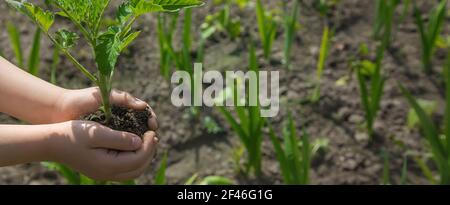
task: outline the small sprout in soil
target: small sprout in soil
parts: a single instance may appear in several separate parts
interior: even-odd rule
[[[433,69],[432,60],[433,55],[436,48],[436,44],[440,35],[443,25],[445,21],[446,14],[447,0],[441,0],[438,6],[434,8],[430,15],[429,21],[427,25],[425,25],[425,21],[422,16],[421,12],[417,6],[416,1],[414,1],[414,15],[416,24],[419,30],[422,46],[422,58],[423,68],[426,73],[430,73]]]
[[[261,2],[261,0],[257,0],[256,5],[256,12],[260,38],[262,42],[264,53],[264,57],[268,60],[270,60],[272,49],[272,45],[274,41],[276,36],[277,26],[274,15],[269,11],[266,10],[264,6]]]
[[[421,128],[425,138],[430,145],[431,152],[435,163],[438,169],[440,177],[439,178],[440,184],[446,185],[450,185],[450,53],[449,53],[444,71],[444,75],[446,86],[446,99],[444,120],[444,124],[441,126],[436,125],[426,111],[403,85],[399,84],[401,91],[406,98],[411,107],[415,110],[420,122]],[[422,170],[425,170],[424,174],[428,177],[432,183],[438,181],[433,175],[428,173],[428,169],[426,163],[422,163],[418,166],[423,167]],[[442,127],[442,130],[438,129]]]
[[[297,133],[297,129],[293,119],[291,115],[289,115],[289,119],[287,124],[283,131],[284,145],[284,149],[271,126],[269,126],[270,130],[270,138],[274,147],[277,159],[280,165],[280,168],[284,183],[291,185],[305,185],[309,183],[310,171],[312,151],[309,140],[309,136],[306,131],[303,131],[303,135],[301,137],[301,141],[299,142]]]
[[[284,32],[285,36],[284,43],[284,56],[283,63],[287,66],[289,67],[290,62],[291,52],[292,46],[294,42],[296,32],[299,27],[298,22],[298,18],[300,11],[300,0],[296,0],[294,4],[294,8],[293,8],[292,12],[286,12],[286,14],[284,18]],[[287,5],[284,6],[287,7]]]
[[[385,15],[382,22],[382,35],[381,44],[377,48],[375,61],[372,66],[364,66],[357,70],[357,77],[359,84],[361,94],[361,100],[363,108],[366,114],[365,116],[366,120],[366,127],[368,135],[372,138],[374,133],[373,129],[373,125],[377,117],[377,114],[380,108],[380,103],[382,98],[385,81],[385,77],[383,77],[381,68],[385,53],[389,46],[390,45],[393,21],[395,10],[398,4],[398,1],[381,0],[382,8],[385,10],[381,13]],[[368,87],[366,80],[371,80]],[[365,71],[370,71],[365,73],[363,68],[372,68],[370,69],[365,69]],[[370,63],[365,65],[371,65]]]

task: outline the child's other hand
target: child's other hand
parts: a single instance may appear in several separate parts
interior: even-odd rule
[[[53,122],[62,122],[70,120],[76,120],[83,116],[97,111],[102,104],[102,100],[100,90],[96,87],[78,90],[67,90],[60,98],[56,104],[55,113]],[[111,104],[119,106],[136,110],[145,110],[149,105],[145,102],[139,99],[134,97],[130,93],[114,90],[111,93],[110,100]],[[151,116],[148,123],[150,130],[156,131],[158,127],[157,122],[157,118],[155,114],[151,108]]]
[[[155,132],[151,131],[145,133],[142,139],[131,133],[116,131],[94,122],[84,121],[69,121],[64,123],[54,124],[56,132],[54,136],[50,136],[48,146],[49,160],[65,164],[91,178],[96,180],[121,181],[133,179],[141,175],[151,162],[154,157],[158,140]]]

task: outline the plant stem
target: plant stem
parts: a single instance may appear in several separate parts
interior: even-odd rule
[[[109,122],[109,121],[112,117],[111,106],[110,101],[109,99],[111,90],[110,87],[110,80],[107,76],[99,74],[99,79],[98,84],[102,97],[103,106],[105,117],[105,122]]]

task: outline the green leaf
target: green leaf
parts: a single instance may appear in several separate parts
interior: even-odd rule
[[[297,137],[298,137],[296,129],[296,127],[291,116],[289,118],[287,127],[285,129],[284,137],[286,158],[288,163],[287,163],[291,173],[294,182],[299,183],[301,180],[301,170],[302,170],[300,162],[300,154],[298,145],[299,145]]]
[[[57,84],[56,71],[59,65],[60,61],[60,49],[56,47],[55,46],[53,53],[52,63],[51,67],[51,71],[50,82],[55,85]]]
[[[157,185],[165,185],[167,183],[166,178],[167,160],[167,152],[165,152],[163,157],[158,170],[155,175],[154,184]]]
[[[29,73],[35,76],[38,76],[39,72],[39,66],[40,58],[39,60],[40,55],[41,35],[41,29],[39,28],[37,28],[35,32],[35,34],[33,40],[31,51],[30,50],[28,65]]]
[[[122,51],[127,47],[128,47],[131,42],[132,42],[140,35],[141,31],[139,31],[131,33],[123,39],[120,47],[119,50]]]
[[[363,76],[372,76],[374,74],[376,69],[376,65],[371,61],[368,60],[364,60],[359,63],[359,69],[360,69]]]
[[[13,24],[9,22],[7,24],[7,30],[11,45],[12,48],[14,52],[18,66],[19,67],[23,69],[24,69],[23,50],[22,51],[21,39],[21,35],[16,26]]]
[[[300,184],[309,184],[309,178],[311,160],[311,156],[312,150],[309,139],[311,138],[304,128],[303,133],[303,135],[301,140],[302,144],[302,150],[301,167],[302,167],[301,178]]]
[[[73,47],[76,43],[76,42],[79,38],[79,36],[77,34],[66,29],[61,29],[56,32],[55,41],[56,39],[56,41],[62,49],[67,49]]]
[[[204,4],[203,2],[196,0],[149,0],[151,1],[143,0],[132,0],[130,1],[130,5],[132,8],[133,12],[135,16],[139,16],[145,14],[145,13],[158,12],[175,12],[180,10],[180,9],[200,6]]]
[[[79,185],[80,183],[80,178],[79,174],[69,168],[64,165],[56,163],[50,162],[42,162],[41,164],[51,170],[54,170],[59,172],[66,180],[69,184],[74,185]]]
[[[239,124],[231,114],[225,107],[219,107],[219,109],[229,123],[232,128],[238,135],[238,136],[242,142],[243,142],[245,147],[249,147],[250,142],[249,141],[246,133],[242,127]]]
[[[445,16],[447,1],[448,0],[441,0],[439,4],[433,11],[431,15],[429,24],[428,25],[428,38],[430,46],[434,46],[438,38],[440,31],[441,31]]]
[[[323,71],[325,67],[325,64],[327,60],[329,54],[330,44],[330,39],[332,38],[332,34],[333,35],[328,26],[325,26],[323,32],[321,43],[320,53],[318,62],[317,67],[317,77],[318,81],[320,81]]]
[[[98,183],[95,180],[91,179],[88,177],[82,174],[80,174],[80,185],[95,185]]]
[[[79,28],[81,24],[86,25],[91,35],[92,34],[95,34],[99,23],[104,11],[109,4],[110,0],[94,0],[96,1],[88,0],[76,0],[78,1],[70,0],[54,0],[52,1],[59,9],[63,10],[61,12],[62,16],[65,16],[75,22]]]
[[[229,179],[221,176],[207,176],[209,177],[205,177],[200,183],[200,185],[231,185],[235,184]]]
[[[406,185],[408,178],[407,174],[408,172],[408,159],[406,155],[403,160],[403,162],[401,174],[400,181],[400,185]]]
[[[100,35],[98,39],[98,45],[95,46],[95,59],[100,73],[105,76],[111,76],[113,72],[119,56],[121,47],[122,47],[122,43],[120,39],[120,35],[121,31],[119,27],[112,26],[108,30],[108,31]]]
[[[422,107],[427,115],[430,116],[436,111],[437,107],[437,103],[434,101],[430,101],[422,99],[418,99],[417,101],[420,106],[421,107]],[[413,128],[417,125],[418,125],[420,121],[419,118],[414,109],[410,109],[408,113],[407,122],[408,127],[412,129]]]
[[[289,183],[293,182],[288,168],[288,163],[284,152],[282,148],[281,144],[277,138],[272,128],[272,126],[269,126],[269,132],[270,140],[271,140],[274,147],[275,153],[278,161],[280,165],[281,174],[282,174],[284,182],[288,184],[291,184]]]
[[[186,181],[184,184],[187,185],[193,185],[195,181],[198,177],[198,176],[197,172],[196,174],[194,174],[187,180]]]
[[[204,5],[205,4],[201,1],[197,0],[152,0],[153,4],[161,6],[164,9],[170,11],[176,11],[185,8],[189,8],[196,7]]]
[[[421,126],[425,136],[426,140],[430,143],[433,155],[436,162],[441,173],[441,175],[444,171],[447,175],[449,170],[447,158],[448,154],[446,149],[444,147],[440,138],[439,133],[436,127],[429,116],[428,116],[424,110],[419,104],[415,98],[400,84],[399,85],[401,91],[406,98],[417,114],[419,118]]]
[[[129,20],[133,13],[133,9],[130,5],[129,2],[124,2],[126,3],[121,4],[118,9],[116,16],[117,19],[120,24],[125,25],[125,23]]]
[[[449,153],[449,156],[448,156],[450,159],[450,53],[449,51],[447,58],[447,60],[444,71],[444,76],[446,87],[446,101],[445,105],[444,128],[444,133],[446,138],[447,144],[446,148]]]
[[[39,25],[42,29],[43,31],[47,33],[54,22],[54,15],[53,13],[49,11],[45,11],[41,8],[25,1],[19,2],[15,0],[6,0],[7,3],[11,6],[16,9],[20,12],[26,15]]]

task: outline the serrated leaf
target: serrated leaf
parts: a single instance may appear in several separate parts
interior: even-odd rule
[[[65,29],[61,29],[56,32],[55,41],[62,47],[60,48],[67,49],[73,47],[76,43],[76,42],[79,38],[79,37],[76,33],[69,31]]]
[[[108,31],[102,34],[98,38],[98,43],[95,47],[95,59],[99,70],[102,75],[106,76],[110,76],[113,72],[118,58],[120,54],[121,43],[120,36],[121,31],[119,27],[113,27],[108,28]]]
[[[123,25],[124,24],[129,20],[133,13],[133,8],[131,7],[129,2],[127,2],[120,5],[117,12],[116,17],[119,23]]]
[[[129,4],[133,6],[133,12],[135,16],[139,16],[145,14],[145,13],[158,12],[175,12],[180,10],[181,9],[186,8],[190,8],[200,6],[204,4],[203,2],[196,0],[153,0],[149,1],[145,0],[133,0],[129,2],[131,3]]]
[[[62,16],[65,16],[78,23],[79,24],[83,24],[87,26],[91,32],[95,31],[101,18],[103,13],[109,2],[109,0],[94,0],[96,1],[88,0],[76,0],[78,1],[70,0],[53,0],[52,3],[54,3],[57,7],[61,9]]]
[[[201,1],[197,0],[153,0],[153,4],[161,6],[163,9],[171,11],[176,11],[180,9],[187,8],[197,7],[202,5],[205,4]]]
[[[119,50],[121,51],[127,47],[128,47],[130,43],[134,41],[139,35],[142,32],[140,31],[136,31],[138,32],[134,32],[130,34],[123,39]]]
[[[53,24],[54,22],[54,15],[53,13],[49,11],[45,11],[41,8],[25,1],[21,1],[21,2],[13,0],[6,0],[7,3],[11,6],[16,9],[20,12],[26,15],[30,18],[36,23],[40,26],[41,26],[44,32],[48,32],[48,31]]]

